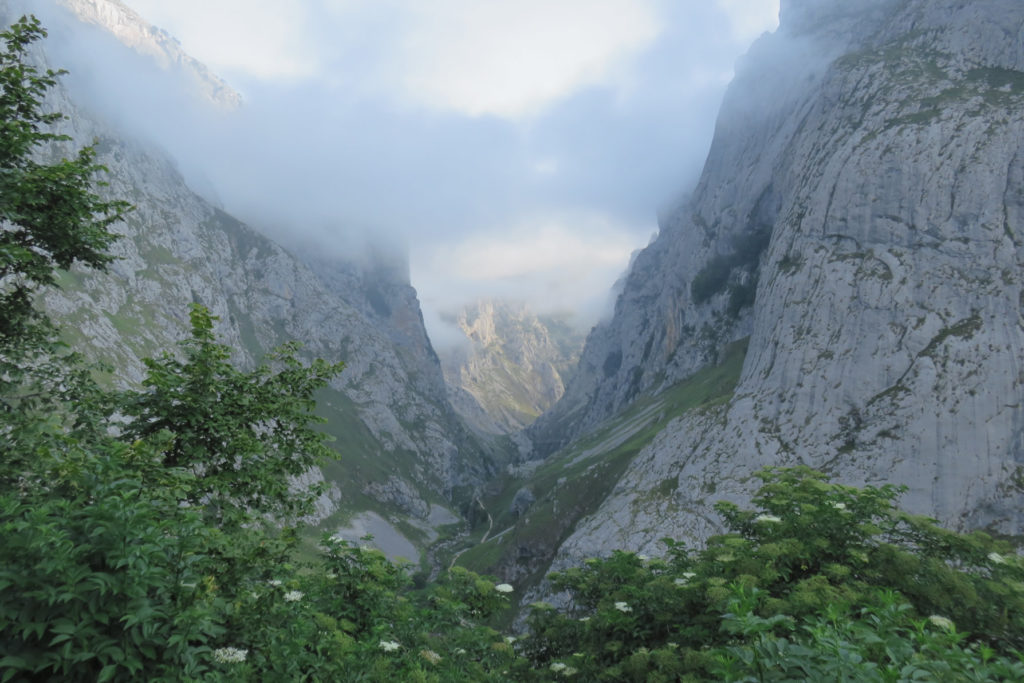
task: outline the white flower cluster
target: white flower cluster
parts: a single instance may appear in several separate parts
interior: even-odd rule
[[[284,594],[283,599],[288,602],[296,602],[302,599],[304,593],[295,589]]]
[[[510,584],[504,583],[498,584],[493,588],[498,592],[501,593],[509,593],[513,592],[514,588]]]
[[[987,557],[992,564],[1005,564],[1006,560],[1003,556],[995,552],[990,552]]]
[[[401,647],[399,643],[394,641],[387,640],[383,640],[379,642],[379,648],[385,652],[392,652],[397,651]]]
[[[779,517],[774,515],[766,514],[761,514],[755,518],[755,522],[779,523],[783,520]]]
[[[219,648],[213,651],[214,660],[220,663],[240,663],[245,661],[248,653],[248,650],[231,647]]]
[[[695,577],[697,575],[693,572],[684,572],[681,577],[674,578],[674,584],[677,586],[684,586],[688,584],[689,580]]]
[[[561,662],[553,662],[549,668],[553,673],[559,673],[564,677],[568,677],[572,676],[578,672],[578,670]]]
[[[632,608],[628,604],[627,602],[620,601],[614,603],[615,609],[621,612],[626,613],[631,612]]]
[[[928,617],[928,621],[934,625],[940,628],[951,631],[954,629],[954,625],[952,621],[945,617],[937,615],[932,615]]]

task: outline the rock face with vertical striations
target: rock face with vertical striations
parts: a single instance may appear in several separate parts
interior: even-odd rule
[[[742,374],[730,400],[674,419],[636,456],[611,494],[561,547],[556,567],[618,547],[658,551],[658,539],[668,535],[697,543],[719,529],[710,505],[720,499],[743,501],[755,486],[748,477],[761,466],[806,463],[850,484],[894,482],[910,487],[901,504],[955,528],[978,527],[1021,536],[1024,513],[1024,5],[1016,0],[783,0],[779,30],[758,40],[740,64],[721,111],[704,173],[689,199],[663,218],[659,237],[634,260],[611,321],[598,327],[588,339],[577,374],[560,403],[530,428],[540,457],[550,453],[646,393],[658,392],[719,358],[729,342],[750,337]]]

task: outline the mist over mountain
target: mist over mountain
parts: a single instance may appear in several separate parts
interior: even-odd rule
[[[59,155],[95,141],[98,162],[107,168],[101,192],[110,197],[129,199],[135,208],[115,230],[122,236],[111,249],[115,259],[106,273],[75,268],[61,276],[60,287],[44,294],[41,305],[62,324],[68,342],[89,358],[109,364],[114,386],[136,386],[145,377],[144,359],[172,350],[188,331],[189,304],[200,303],[219,318],[215,333],[233,349],[235,363],[250,368],[261,362],[274,347],[296,339],[303,344],[303,357],[345,361],[345,369],[319,397],[318,411],[327,421],[324,429],[334,437],[339,459],[307,474],[308,481],[326,480],[329,490],[318,502],[314,524],[354,539],[372,532],[387,552],[415,559],[436,535],[433,527],[454,522],[476,488],[491,478],[504,456],[478,440],[451,409],[438,359],[427,336],[415,290],[410,286],[407,259],[401,250],[375,251],[369,245],[343,256],[327,249],[301,259],[193,191],[174,163],[150,141],[123,130],[74,99],[74,90],[57,86],[47,103],[68,116],[56,129],[71,138],[53,151]],[[116,13],[96,15],[122,21],[159,47],[168,40],[113,3]],[[184,58],[171,64],[167,83],[192,83],[196,64]],[[17,2],[1,2],[0,19],[9,24],[17,17]],[[222,109],[204,96],[199,106]],[[36,56],[48,64],[48,52]],[[405,524],[405,535],[393,527]]]

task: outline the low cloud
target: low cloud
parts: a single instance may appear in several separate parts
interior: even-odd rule
[[[297,0],[293,3],[121,0],[182,39],[182,46],[224,73],[246,98],[242,108],[229,114],[206,109],[177,79],[96,29],[87,30],[53,8],[55,0],[32,0],[52,32],[46,47],[80,102],[120,129],[158,144],[174,157],[192,185],[285,245],[315,242],[339,254],[366,240],[407,245],[414,284],[427,310],[441,312],[486,296],[508,296],[540,306],[575,310],[591,321],[605,310],[611,286],[626,267],[630,253],[649,241],[658,211],[695,183],[711,140],[717,110],[735,62],[755,32],[772,28],[778,0],[716,0],[710,3],[616,0],[515,1]]]
[[[715,4],[725,13],[729,20],[734,37],[739,41],[748,42],[766,31],[775,29],[778,25],[779,7],[779,0],[715,0]]]
[[[646,227],[649,236],[656,229],[652,222],[646,226],[619,225],[605,215],[583,212],[568,212],[563,214],[532,216],[461,242],[443,243],[421,251],[413,258],[413,280],[430,280],[431,288],[420,295],[432,339],[444,339],[451,335],[444,328],[449,317],[476,299],[491,298],[508,299],[524,303],[537,313],[572,313],[580,328],[587,328],[610,311],[609,286],[625,269],[637,244],[636,235]]]
[[[488,3],[475,0],[434,0],[428,4],[411,2],[406,5],[413,18],[401,38],[395,67],[406,96],[412,103],[474,116],[491,115],[514,119],[533,114],[583,87],[613,84],[622,62],[653,42],[661,29],[654,2],[642,0],[508,0]]]
[[[306,39],[315,21],[311,4],[302,2],[255,2],[251,0],[131,0],[125,3],[156,26],[171,30],[190,54],[225,77],[284,80],[314,77],[323,66],[319,45]]]

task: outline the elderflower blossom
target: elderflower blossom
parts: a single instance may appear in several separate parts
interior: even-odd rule
[[[952,621],[945,617],[937,615],[932,615],[927,618],[929,622],[938,627],[950,631],[954,629],[954,625]]]
[[[304,593],[295,589],[284,594],[283,599],[288,602],[296,602],[302,599]]]
[[[783,520],[779,517],[774,515],[766,514],[762,514],[757,516],[754,521],[757,522],[779,523]]]
[[[567,665],[563,663],[559,662],[553,662],[549,668],[552,672],[560,672],[566,669]]]
[[[995,564],[1005,564],[1006,560],[1003,556],[995,552],[992,552],[987,555],[988,560]]]
[[[623,601],[619,601],[614,603],[615,609],[621,612],[626,613],[631,612],[632,608],[628,604],[628,603]]]
[[[498,584],[493,588],[498,592],[503,593],[509,593],[513,592],[514,588],[510,584],[504,583]]]
[[[394,641],[386,640],[381,640],[379,643],[379,648],[385,652],[392,652],[397,651],[401,647],[399,643]]]
[[[578,621],[583,622],[587,622],[591,619],[590,618],[589,616],[579,617]]]
[[[272,586],[273,587],[279,587],[283,584],[280,580],[272,579],[274,580],[269,580],[267,581],[268,585]]]
[[[219,663],[239,663],[244,662],[247,656],[248,650],[231,647],[219,648],[213,651],[213,659]]]
[[[679,577],[674,579],[674,584],[681,587],[687,585],[688,581],[686,578]]]
[[[516,637],[512,636],[505,636],[504,640],[507,644],[511,645],[515,643],[517,639]]]
[[[570,666],[567,667],[561,672],[564,677],[570,677],[579,672],[576,668]]]
[[[846,504],[842,502],[830,501],[830,506],[838,510],[846,510]]]

